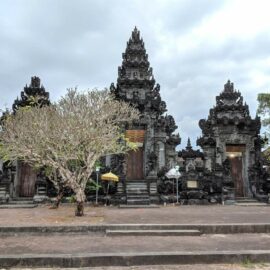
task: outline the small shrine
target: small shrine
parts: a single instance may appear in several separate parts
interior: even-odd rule
[[[180,185],[181,185],[180,190],[181,190],[180,197],[182,204],[200,204],[209,202],[207,196],[209,194],[204,192],[204,154],[199,150],[194,150],[191,145],[189,137],[186,148],[178,152],[178,158],[177,160],[180,167],[181,175],[182,175]]]
[[[39,173],[35,172],[32,167],[22,161],[18,161],[11,165],[10,166],[9,162],[2,164],[2,173],[0,181],[0,188],[8,192],[10,198],[23,197],[21,198],[32,197],[38,193],[42,193],[42,195],[46,195],[46,188],[42,188],[41,186],[46,186],[46,180],[40,180]],[[2,117],[4,118],[7,113],[11,113],[15,114],[20,107],[33,106],[37,106],[42,107],[50,104],[49,94],[41,84],[40,78],[33,76],[31,80],[30,86],[26,85],[21,93],[20,97],[15,100],[12,106],[12,111],[4,113]]]
[[[202,148],[204,154],[205,164],[205,169],[211,172],[212,184],[218,189],[223,188],[220,191],[220,196],[223,196],[223,200],[229,199],[233,200],[244,197],[262,197],[266,193],[263,189],[263,180],[261,176],[262,170],[261,148],[263,141],[259,134],[261,126],[260,117],[251,118],[248,105],[243,102],[243,98],[240,92],[234,89],[234,84],[229,81],[224,86],[223,91],[216,98],[216,105],[210,110],[208,118],[199,120],[199,125],[202,131],[202,136],[197,140],[197,144]]]

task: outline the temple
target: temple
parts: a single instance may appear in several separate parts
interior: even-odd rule
[[[124,131],[126,139],[137,144],[138,149],[123,155],[111,155],[101,158],[102,167],[101,173],[111,171],[119,176],[119,182],[111,186],[106,197],[101,190],[99,199],[113,204],[144,205],[175,202],[177,197],[180,204],[206,204],[217,203],[232,204],[244,198],[251,200],[268,201],[268,194],[270,190],[270,178],[263,167],[261,152],[263,141],[259,134],[261,125],[259,117],[251,118],[248,105],[243,102],[243,98],[240,92],[234,89],[233,83],[228,81],[221,92],[216,98],[216,104],[209,112],[209,116],[199,121],[202,134],[197,140],[197,144],[202,150],[193,150],[189,138],[185,148],[176,152],[176,146],[180,144],[181,138],[175,133],[177,126],[173,117],[167,114],[166,103],[162,99],[160,93],[160,85],[155,81],[143,40],[136,26],[127,43],[126,49],[122,56],[122,64],[118,69],[118,76],[116,84],[112,83],[109,90],[115,99],[127,102],[138,109],[141,117],[137,121],[125,126]],[[15,200],[19,198],[43,198],[47,196],[55,196],[52,185],[42,172],[37,173],[29,166],[21,161],[11,165],[7,163],[1,164],[0,189],[0,201]],[[32,77],[30,85],[26,85],[21,93],[21,97],[15,100],[11,111],[2,115],[2,121],[8,113],[16,114],[19,107],[30,106],[45,106],[50,105],[49,94],[41,84],[39,77]],[[174,179],[168,178],[167,173],[171,168],[177,168],[181,174],[177,187]],[[87,194],[88,201],[93,201],[96,193]],[[98,176],[93,173],[93,180]]]
[[[39,173],[35,172],[29,165],[23,162],[18,161],[13,164],[6,162],[5,163],[1,162],[1,166],[0,193],[0,201],[6,201],[10,199],[23,198],[32,198],[38,193],[45,195],[47,193],[46,188],[42,190],[42,188],[38,186]],[[26,85],[21,93],[20,97],[15,100],[12,106],[12,111],[4,113],[2,117],[1,121],[10,113],[15,114],[17,110],[21,107],[36,106],[40,107],[50,105],[49,93],[45,91],[44,87],[40,82],[40,78],[36,77],[32,77],[30,85]],[[44,178],[43,182],[46,180]]]
[[[261,125],[259,117],[251,118],[247,104],[243,102],[243,98],[240,92],[234,89],[234,84],[229,81],[224,86],[223,91],[216,98],[216,106],[210,110],[208,118],[199,120],[199,125],[202,131],[202,136],[197,140],[197,144],[202,148],[204,154],[205,164],[205,169],[210,172],[219,183],[213,183],[217,186],[221,187],[220,192],[223,197],[222,200],[230,199],[234,200],[243,197],[250,197],[263,198],[267,191],[263,187],[266,180],[263,176],[262,160],[261,155],[261,149],[263,141],[259,134]]]
[[[122,184],[119,185],[128,204],[143,204],[159,200],[157,194],[157,175],[159,171],[165,167],[173,167],[176,163],[176,153],[175,148],[180,142],[179,134],[172,133],[177,129],[174,119],[171,115],[164,114],[166,111],[166,103],[161,99],[160,92],[160,85],[155,83],[152,69],[150,65],[143,41],[136,26],[129,40],[123,56],[122,66],[118,68],[118,74],[117,85],[112,84],[110,88],[116,99],[128,102],[139,110],[141,114],[140,120],[127,128],[125,136],[138,145],[138,150],[128,153],[124,158],[125,166],[121,166],[122,170],[115,172],[122,176]],[[140,196],[143,192],[144,196]]]

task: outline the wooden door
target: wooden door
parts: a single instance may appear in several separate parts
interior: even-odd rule
[[[32,167],[25,163],[22,163],[20,166],[20,196],[23,197],[33,197],[35,194],[35,185],[37,176]]]
[[[235,196],[238,197],[244,197],[243,177],[242,174],[242,156],[238,156],[234,157],[230,157],[229,159],[231,164],[231,172],[232,178],[234,182],[235,190]]]
[[[143,179],[143,147],[139,147],[136,151],[130,151],[127,155],[127,179],[130,180],[139,180]]]

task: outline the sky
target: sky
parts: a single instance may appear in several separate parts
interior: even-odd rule
[[[161,86],[161,98],[167,103],[168,113],[175,118],[182,141],[180,149],[186,146],[187,138],[190,137],[194,148],[196,148],[196,138],[202,135],[197,122],[202,118],[207,118],[209,111],[215,104],[215,98],[221,91],[229,78],[241,92],[250,109],[251,116],[255,117],[257,106],[257,93],[270,92],[270,1],[264,0],[124,0],[0,0],[0,109],[10,108],[13,102],[33,76],[39,76],[46,90],[50,92],[51,101],[55,101],[65,94],[67,88],[77,87],[81,91],[96,88],[102,89],[117,81],[117,71],[122,61],[122,54],[125,50],[127,41],[136,25],[143,37],[155,79]]]

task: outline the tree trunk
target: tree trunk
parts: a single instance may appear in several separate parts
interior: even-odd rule
[[[75,216],[83,216],[84,214],[84,202],[77,202],[76,208],[75,211]]]
[[[51,209],[58,209],[61,201],[64,195],[64,193],[63,189],[61,189],[58,194],[56,198],[56,200],[50,208]]]
[[[86,197],[83,189],[81,187],[79,188],[75,190],[74,189],[76,196],[76,201],[77,203],[75,211],[75,216],[83,216],[84,214],[84,203],[86,199]]]

